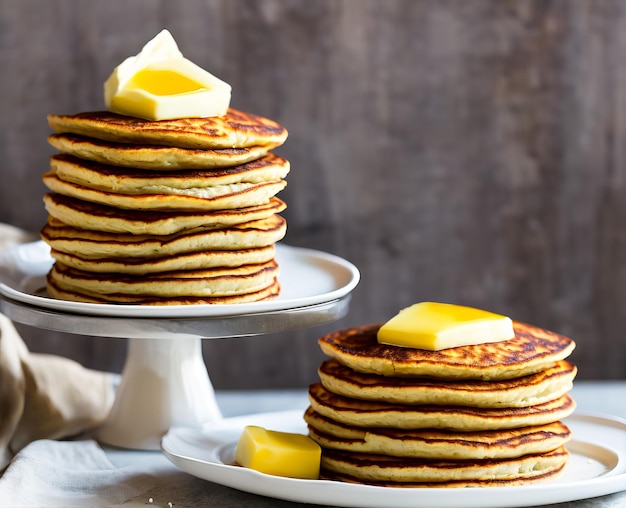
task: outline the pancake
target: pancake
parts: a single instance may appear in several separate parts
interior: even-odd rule
[[[43,183],[52,191],[63,195],[90,202],[130,210],[148,210],[152,211],[167,210],[193,211],[233,209],[262,205],[266,203],[286,186],[286,181],[265,182],[257,184],[245,183],[188,189],[180,189],[170,188],[168,193],[151,194],[147,192],[142,194],[122,194],[94,189],[63,180],[53,171],[46,172],[42,177]]]
[[[322,363],[318,371],[321,382],[327,390],[346,397],[385,402],[416,405],[456,405],[482,408],[515,407],[525,407],[540,404],[562,396],[572,388],[577,368],[562,359],[543,371],[518,378],[492,381],[474,380],[444,380],[425,378],[392,377],[357,372],[341,364],[335,358]]]
[[[51,255],[55,260],[68,267],[84,271],[98,273],[108,273],[142,275],[165,272],[196,270],[203,270],[222,267],[237,267],[245,265],[266,263],[274,259],[275,249],[273,245],[249,249],[223,250],[212,250],[201,252],[195,252],[164,257],[153,258],[121,259],[85,259],[75,255],[52,250]]]
[[[289,162],[282,158],[271,154],[255,161],[233,167],[208,170],[192,170],[161,172],[146,170],[116,167],[83,160],[67,155],[51,156],[50,166],[53,173],[62,180],[88,188],[126,194],[160,194],[244,183],[253,184],[279,181],[285,178],[289,172]]]
[[[308,425],[310,437],[324,449],[328,448],[353,452],[379,454],[391,456],[445,460],[495,459],[514,458],[524,455],[546,453],[566,444],[571,437],[571,432],[564,423],[556,422],[539,426],[533,426],[514,429],[467,432],[460,432],[437,430],[406,430],[390,428],[372,429],[347,426],[322,416],[309,407],[303,417]]]
[[[545,403],[529,407],[485,409],[462,406],[448,406],[428,405],[414,406],[373,401],[360,400],[341,396],[327,391],[319,381],[309,386],[308,397],[312,408],[321,415],[346,425],[371,428],[390,427],[406,429],[443,429],[465,431],[510,429],[527,426],[543,425],[558,421],[572,414],[575,409],[575,401],[567,394]]]
[[[158,305],[166,306],[177,305],[191,305],[208,304],[213,305],[236,304],[248,303],[271,299],[277,296],[280,291],[279,281],[275,280],[269,286],[257,291],[242,294],[216,297],[142,297],[125,297],[121,295],[116,295],[117,299],[116,304],[131,304],[157,306]],[[108,304],[112,301],[94,296],[88,296],[71,290],[63,289],[48,277],[47,286],[47,292],[49,297],[60,299],[85,303]]]
[[[171,146],[143,145],[113,142],[72,134],[53,134],[48,137],[49,144],[60,151],[80,158],[108,165],[145,169],[159,171],[167,171],[185,169],[203,169],[231,167],[249,162],[263,157],[272,149],[277,147],[278,143],[242,148],[201,149],[182,148]]]
[[[60,133],[71,133],[119,143],[128,143],[147,144],[196,149],[228,149],[281,144],[288,138],[286,129],[272,120],[230,108],[224,117],[190,118],[156,121],[150,121],[138,118],[120,115],[104,111],[79,113],[75,115],[48,115],[48,121],[51,128]]]
[[[321,466],[323,471],[348,476],[364,483],[402,484],[407,487],[419,486],[423,482],[442,487],[489,486],[524,484],[556,477],[561,473],[568,459],[569,454],[563,446],[555,450],[542,454],[528,455],[517,458],[457,461],[402,458],[373,454],[357,453],[325,449],[322,454]]]
[[[257,265],[248,265],[232,268],[220,268],[159,273],[152,274],[148,277],[136,277],[113,274],[97,274],[73,269],[56,262],[47,277],[56,284],[60,289],[110,301],[131,301],[153,297],[177,298],[182,297],[217,297],[250,293],[266,288],[273,284],[278,275],[278,265],[273,261]]]
[[[170,235],[189,229],[201,228],[206,230],[223,228],[269,217],[284,210],[286,206],[284,202],[275,196],[267,203],[262,205],[237,209],[188,212],[162,212],[139,210],[124,210],[108,206],[91,203],[58,194],[46,194],[43,199],[47,212],[53,217],[70,226],[95,231],[144,235]]]
[[[533,476],[532,480],[517,479],[509,480],[465,480],[441,482],[425,482],[413,483],[409,482],[375,481],[368,481],[367,484],[373,486],[391,488],[468,488],[473,487],[477,488],[492,487],[506,487],[523,486],[528,484],[548,481],[557,479],[562,476],[565,464],[559,469],[556,468]],[[334,472],[323,471],[319,477],[323,480],[338,481],[346,483],[361,484],[366,483],[351,476]]]
[[[323,352],[359,372],[378,374],[386,376],[401,376],[434,377],[442,379],[479,379],[488,380],[511,379],[528,375],[538,372],[569,356],[576,345],[570,338],[531,325],[514,322],[515,338],[502,342],[465,346],[437,351],[431,351],[378,344],[376,336],[380,323],[332,332],[320,338],[318,342]]]
[[[194,252],[247,249],[269,246],[281,240],[286,232],[286,220],[278,215],[273,215],[267,218],[235,225],[224,229],[206,230],[200,228],[163,236],[120,234],[92,231],[71,227],[52,217],[48,217],[48,222],[41,231],[40,236],[53,250],[72,255],[78,255],[83,259],[121,258],[125,259],[142,258],[159,258]]]

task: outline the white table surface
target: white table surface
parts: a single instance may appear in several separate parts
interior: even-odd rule
[[[109,458],[114,465],[121,467],[127,465],[144,465],[151,473],[159,476],[159,487],[138,499],[134,499],[116,507],[133,508],[150,506],[169,508],[169,502],[173,508],[202,506],[242,508],[251,507],[257,508],[272,507],[310,507],[314,505],[287,502],[238,491],[196,478],[179,470],[159,452],[129,451],[105,448]],[[218,403],[225,417],[290,409],[305,409],[308,403],[305,390],[285,391],[217,392]],[[591,382],[577,381],[571,394],[577,403],[577,411],[598,413],[626,418],[626,382]],[[624,492],[575,502],[546,505],[552,508],[626,508],[626,484]]]

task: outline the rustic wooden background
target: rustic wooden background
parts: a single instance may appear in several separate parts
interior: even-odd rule
[[[233,106],[278,120],[291,131],[281,153],[293,163],[287,190],[280,195],[289,204],[287,243],[319,249],[343,256],[361,268],[362,280],[354,294],[349,316],[332,325],[271,336],[202,342],[209,371],[216,388],[303,387],[316,378],[315,369],[322,357],[314,339],[330,329],[386,320],[402,307],[421,300],[455,302],[486,308],[572,336],[579,344],[573,358],[583,379],[626,378],[626,3],[618,1],[348,0],[135,0],[128,2],[109,0],[0,0],[0,221],[37,231],[45,221],[39,178],[48,165],[46,114],[102,109],[102,84],[113,68],[165,27],[170,29],[186,56],[233,84]],[[125,340],[63,335],[20,326],[31,349],[65,354],[96,368],[121,370],[125,355]]]

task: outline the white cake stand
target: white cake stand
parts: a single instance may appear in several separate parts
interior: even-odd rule
[[[97,438],[106,444],[133,449],[158,449],[161,438],[172,426],[200,427],[222,419],[202,354],[201,339],[242,337],[281,332],[330,323],[344,316],[348,311],[351,292],[359,282],[359,273],[355,266],[339,257],[313,250],[277,245],[277,258],[280,268],[281,296],[275,300],[247,304],[158,307],[91,304],[55,300],[45,296],[43,277],[52,263],[46,246],[40,242],[28,244],[0,259],[0,310],[13,321],[41,328],[90,336],[129,338],[127,357],[113,407],[107,420],[98,432]]]

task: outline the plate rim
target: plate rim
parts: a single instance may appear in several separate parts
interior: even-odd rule
[[[292,501],[349,507],[366,506],[377,506],[364,501],[363,496],[369,496],[370,501],[380,500],[379,496],[385,496],[385,506],[401,508],[411,506],[415,508],[430,506],[434,503],[441,508],[454,508],[491,507],[512,508],[524,506],[534,506],[579,500],[626,491],[626,450],[615,450],[605,442],[599,445],[616,453],[619,461],[612,470],[591,479],[549,482],[528,485],[505,487],[433,488],[419,488],[420,498],[427,504],[416,504],[415,489],[406,489],[332,482],[327,480],[304,480],[277,477],[227,464],[207,461],[173,451],[167,443],[183,431],[200,436],[208,436],[213,432],[233,430],[247,424],[256,419],[275,417],[284,422],[291,418],[301,420],[303,409],[294,409],[225,418],[219,423],[199,429],[184,427],[172,427],[161,440],[161,450],[168,459],[185,472],[197,476],[194,472],[190,472],[187,462],[217,471],[217,475],[211,477],[199,476],[204,479],[246,492]],[[591,425],[607,425],[618,426],[626,435],[626,419],[601,413],[587,412],[576,412],[563,421],[590,420]],[[327,493],[311,498],[298,495],[304,488],[307,492],[317,487],[335,492]],[[343,495],[358,496],[353,502],[337,499],[336,494],[339,490]],[[251,482],[231,481],[224,482],[222,476],[238,476]],[[291,485],[296,495],[286,495],[283,490],[275,487]],[[574,438],[577,442],[598,445],[598,440]],[[517,504],[515,493],[524,493],[523,504]],[[233,441],[221,442],[221,447],[232,446]],[[264,482],[268,483],[265,488],[259,488],[255,485]],[[493,495],[506,492],[505,505],[501,496]],[[533,494],[534,501],[528,498],[528,492]],[[454,500],[462,493],[462,500]]]
[[[41,296],[23,291],[10,285],[5,281],[0,281],[0,295],[15,302],[48,310],[88,316],[157,318],[213,318],[239,316],[291,310],[330,302],[342,298],[351,292],[360,283],[360,273],[356,265],[337,255],[310,248],[289,245],[281,242],[276,242],[276,257],[279,258],[287,256],[298,256],[302,259],[313,259],[331,264],[336,271],[342,271],[346,278],[346,282],[328,292],[296,298],[284,299],[279,298],[260,302],[217,305],[206,304],[161,306],[144,306],[119,304],[101,304],[67,301]],[[45,277],[39,273],[20,272],[21,277]],[[43,241],[33,242],[33,248]],[[22,244],[19,248],[28,249],[27,245]]]

